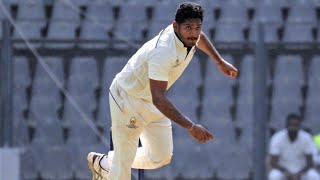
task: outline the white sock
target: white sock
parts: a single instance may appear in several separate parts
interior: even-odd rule
[[[109,169],[108,158],[106,156],[101,160],[100,165],[101,165],[103,169],[108,170]]]

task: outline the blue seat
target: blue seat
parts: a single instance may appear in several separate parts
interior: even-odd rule
[[[244,41],[244,36],[243,29],[244,31],[244,26],[243,22],[236,22],[220,21],[217,26],[215,34],[214,39],[215,42],[228,43],[240,43]],[[228,36],[225,35],[228,34]]]
[[[104,92],[107,92],[112,82],[112,81],[116,75],[118,73],[123,69],[127,62],[128,62],[129,58],[125,56],[120,56],[116,57],[106,57],[105,59],[105,63],[103,69],[102,85],[103,85]]]
[[[41,178],[51,180],[65,180],[72,179],[73,176],[72,171],[72,167],[71,154],[66,147],[62,146],[46,146],[42,148],[40,148],[36,151],[40,152],[37,155],[42,158],[37,159],[37,163],[39,168],[39,171]]]
[[[58,1],[54,3],[52,15],[52,19],[55,20],[60,20],[67,21],[65,20],[72,21],[79,21],[80,19],[80,11],[79,7],[69,3],[62,1]]]
[[[19,7],[17,13],[17,19],[20,20],[45,20],[45,9],[44,5],[42,1],[34,2],[36,1],[29,1],[25,2],[19,3]]]
[[[19,30],[15,29],[13,34],[13,38],[19,40],[23,40],[25,39],[30,41],[31,40],[42,40],[41,31],[45,24],[45,23],[44,19],[43,21],[23,20],[23,21],[20,20],[16,22],[16,25],[18,29]],[[18,42],[13,45],[17,48],[27,48],[27,46],[24,41],[22,42]],[[29,42],[32,47],[37,48],[41,47],[43,45],[39,42]],[[20,33],[22,33],[22,37],[21,35]]]
[[[36,127],[36,129],[32,143],[41,144],[42,144],[45,146],[57,145],[61,145],[64,143],[63,132],[62,126],[57,118],[53,118],[43,117],[43,118],[38,120]]]
[[[13,79],[14,92],[20,93],[21,92],[25,93],[25,89],[31,85],[31,77],[29,67],[29,63],[27,58],[23,56],[17,56],[13,58],[14,62]]]
[[[47,71],[47,68],[51,71],[56,78],[62,83],[63,86],[64,82],[64,75],[65,77],[64,68],[64,62],[62,58],[61,57],[49,56],[45,56],[40,59],[46,64],[46,68],[39,62],[37,63],[35,71],[35,81],[37,81],[39,79],[50,79],[51,81],[51,78]]]
[[[106,42],[86,42],[79,45],[80,47],[85,48],[91,49],[100,48],[106,48],[107,46],[107,42],[110,38],[108,33],[111,29],[112,25],[110,24],[105,24],[104,26],[100,26],[90,20],[87,20],[83,22],[81,26],[80,38],[83,40],[89,40],[87,41],[94,40],[102,40]]]
[[[288,18],[288,22],[308,23],[315,25],[317,21],[315,5],[314,5],[313,1],[298,0],[296,1],[292,1],[290,4],[290,10]]]
[[[68,42],[66,41],[74,40],[76,37],[76,29],[78,26],[79,25],[78,22],[74,21],[66,21],[56,20],[52,20],[49,25],[48,33],[47,36],[47,40],[62,40],[66,42],[49,42],[49,41],[45,43],[45,47],[50,48],[73,48],[74,46],[74,42]]]
[[[85,16],[86,17],[85,20],[88,21],[92,22],[98,26],[104,26],[107,24],[108,24],[107,26],[112,25],[114,24],[113,6],[108,3],[103,3],[98,1],[94,3],[92,2],[88,3],[87,10]]]
[[[247,10],[243,2],[237,1],[223,1],[221,11],[221,16],[219,20],[219,21],[230,22],[240,22],[244,24],[248,23],[247,22],[248,17],[247,16]]]
[[[37,152],[32,148],[34,147],[26,146],[20,156],[21,157],[20,161],[21,165],[21,178],[25,180],[35,180],[39,178],[39,174],[38,176],[39,171],[38,166],[36,163],[36,157],[38,156]]]
[[[285,101],[279,101],[276,103],[272,104],[272,107],[270,117],[270,127],[274,128],[275,129],[280,129],[285,127],[285,122],[286,116],[290,113],[300,113],[299,106],[300,105],[296,102],[290,102],[290,99],[286,99]]]
[[[17,112],[13,114],[13,144],[18,147],[23,147],[29,144],[30,142],[28,127],[27,121],[23,115],[24,114],[20,113]]]
[[[311,23],[291,22],[293,23],[288,22],[285,26],[283,41],[289,43],[308,43],[313,41],[312,29],[313,25]]]
[[[95,127],[95,126],[92,121],[90,121],[90,126],[88,125],[83,123],[78,123],[80,124],[73,123],[69,128],[69,135],[67,141],[68,144],[73,143],[77,143],[85,145],[90,144],[94,144],[98,142],[98,134],[89,126]]]
[[[225,149],[225,151],[223,154],[223,159],[221,162],[220,166],[218,166],[217,173],[217,177],[220,179],[248,179],[250,176],[250,172],[252,167],[251,163],[251,159],[250,155],[252,155],[245,149],[243,149],[234,147],[229,149]]]

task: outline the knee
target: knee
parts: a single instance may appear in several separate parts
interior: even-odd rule
[[[278,171],[280,170],[272,169],[269,173],[268,180],[281,180],[283,175],[282,172]]]
[[[306,179],[309,180],[320,180],[320,176],[319,175],[316,171],[317,170],[311,169],[306,173]]]
[[[157,154],[150,155],[152,156],[150,158],[153,163],[160,167],[168,164],[171,162],[172,155],[172,151],[167,151],[169,152],[163,152],[160,154],[155,155]]]

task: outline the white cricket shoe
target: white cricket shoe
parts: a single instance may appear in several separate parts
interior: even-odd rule
[[[103,158],[107,158],[107,155],[94,152],[90,152],[87,156],[88,166],[92,173],[92,180],[107,180],[107,178],[109,171],[109,167],[105,168],[104,169],[101,165],[101,161]]]

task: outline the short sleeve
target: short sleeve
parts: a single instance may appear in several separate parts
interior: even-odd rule
[[[313,154],[314,148],[314,143],[311,136],[312,135],[306,134],[305,138],[304,136],[305,141],[304,152],[306,154]]]
[[[272,136],[270,143],[269,152],[271,155],[279,155],[280,153],[280,138],[279,134],[275,134],[276,135]]]
[[[170,49],[166,48],[157,48],[150,52],[150,53],[148,65],[148,70],[149,78],[155,80],[164,81],[168,81],[169,78],[168,78],[170,67],[171,69],[171,62],[173,62],[174,57],[173,53]]]

